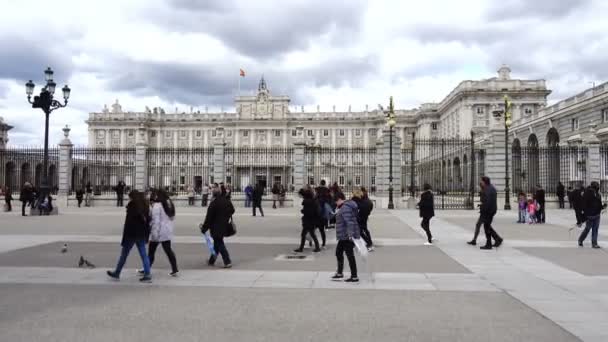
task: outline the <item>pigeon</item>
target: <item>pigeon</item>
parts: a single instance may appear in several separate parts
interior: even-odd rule
[[[78,267],[83,267],[84,263],[85,265],[85,260],[81,254],[78,264]]]
[[[86,260],[84,260],[85,265],[89,268],[95,268],[95,265]]]
[[[95,268],[96,266],[87,260],[82,256],[81,255],[78,263],[78,267],[82,267],[85,266],[89,268]]]
[[[61,253],[65,253],[69,250],[68,249],[67,243],[63,245],[61,249]]]

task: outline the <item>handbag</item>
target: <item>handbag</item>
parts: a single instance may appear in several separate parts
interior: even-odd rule
[[[359,254],[364,260],[367,259],[368,255],[368,251],[365,244],[362,240],[363,239],[353,239],[354,244]]]
[[[226,229],[225,236],[225,237],[229,237],[235,235],[236,235],[237,232],[236,225],[232,217],[233,216],[231,216]]]

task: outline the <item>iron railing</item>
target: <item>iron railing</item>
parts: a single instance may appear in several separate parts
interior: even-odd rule
[[[242,147],[226,147],[224,150],[224,162],[226,183],[231,185],[233,193],[243,192],[247,185],[254,185],[259,184],[266,188],[271,189],[274,184],[282,184],[289,193],[295,191],[293,174],[294,170],[293,148],[277,147]]]
[[[40,148],[20,147],[8,147],[4,149],[0,149],[0,164],[2,172],[0,172],[0,187],[10,188],[13,194],[18,193],[26,181],[30,183],[36,188],[39,188],[42,182],[44,157],[44,149]],[[59,151],[58,147],[49,147],[48,153],[49,157],[48,169],[49,187],[53,193],[56,193],[58,182],[58,173]]]
[[[80,189],[85,190],[87,184],[90,184],[94,195],[111,194],[115,192],[114,188],[120,180],[126,184],[126,193],[135,186],[135,158],[136,152],[135,148],[98,148],[76,147],[72,149],[71,163],[70,194]]]
[[[213,148],[150,148],[146,150],[147,156],[147,183],[149,188],[159,188],[175,194],[186,194],[190,186],[199,194],[204,184],[210,184],[214,182],[213,175]]]

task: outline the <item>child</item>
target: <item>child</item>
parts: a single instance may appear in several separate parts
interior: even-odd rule
[[[526,223],[526,212],[527,206],[526,195],[522,192],[520,192],[519,195],[518,206],[519,210],[518,219],[517,223]]]
[[[528,199],[527,207],[528,217],[528,223],[531,224],[535,223],[536,221],[536,212],[537,206],[536,201],[530,198],[531,199]]]

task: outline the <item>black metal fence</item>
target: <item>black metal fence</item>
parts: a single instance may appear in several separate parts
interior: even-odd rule
[[[336,183],[348,194],[356,187],[364,186],[373,194],[376,189],[376,147],[369,148],[365,147],[334,148],[310,146],[306,147],[304,156],[305,162],[305,179],[307,184],[316,185],[320,184],[321,180],[325,180],[328,185]]]
[[[294,169],[293,148],[277,147],[226,147],[224,151],[224,160],[226,175],[226,182],[232,186],[232,191],[236,193],[243,192],[245,188],[248,184],[253,185],[259,184],[270,189],[275,184],[281,184],[290,192],[294,191],[294,180],[293,175]]]
[[[114,193],[113,188],[121,181],[125,183],[127,191],[134,187],[135,183],[135,160],[136,150],[133,148],[95,148],[77,147],[72,149],[72,164],[70,188],[70,193],[80,189],[84,189],[89,182],[94,194],[98,195]]]
[[[600,147],[600,190],[605,200],[608,195],[608,145],[602,144]]]
[[[5,149],[0,149],[0,163],[2,172],[0,172],[0,187],[10,188],[14,194],[18,193],[25,182],[31,183],[34,187],[39,188],[41,184],[43,175],[44,149],[40,148],[18,147],[8,147]],[[59,151],[58,147],[50,147],[48,151],[49,155],[48,170],[49,186],[52,192],[56,192],[58,183],[58,173]]]
[[[190,186],[197,191],[195,192],[200,192],[204,184],[209,184],[214,182],[213,175],[213,148],[149,148],[147,151],[147,165],[148,187],[164,189],[172,193],[182,194],[186,194]]]
[[[511,152],[512,162],[512,189],[515,194],[522,192],[527,193],[534,193],[536,185],[541,185],[545,190],[546,194],[554,197],[557,187],[560,181],[566,188],[570,187],[587,186],[587,166],[588,149],[584,146],[565,146],[543,147],[532,146],[522,147],[514,145]],[[605,161],[600,164],[605,165]]]
[[[409,145],[401,151],[402,155],[402,191],[404,196],[417,196],[422,191],[424,184],[429,184],[436,195],[435,200],[435,206],[439,209],[473,209],[473,197],[478,191],[478,180],[484,174],[485,168],[484,162],[485,160],[484,151],[474,146],[472,139],[455,139],[413,139]]]

